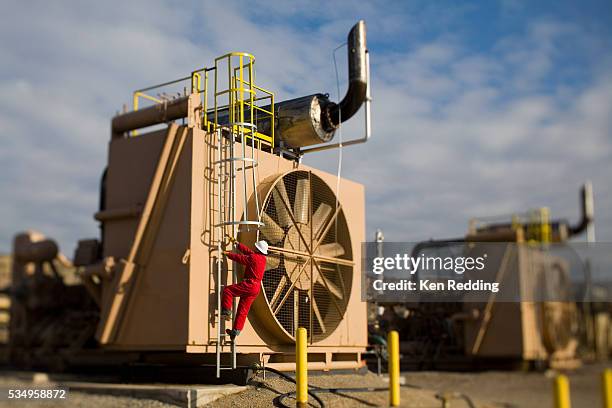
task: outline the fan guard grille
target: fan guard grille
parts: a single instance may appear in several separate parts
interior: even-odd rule
[[[274,318],[290,338],[294,339],[296,327],[307,327],[311,342],[321,341],[335,330],[345,314],[352,284],[353,272],[353,257],[349,231],[343,210],[331,188],[318,176],[308,171],[296,170],[279,177],[272,186],[264,201],[261,220],[264,224],[258,235],[270,244],[270,252],[263,281],[263,288],[267,305]]]

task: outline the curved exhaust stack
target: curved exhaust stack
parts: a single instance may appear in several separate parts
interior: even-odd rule
[[[338,127],[340,123],[350,119],[359,109],[366,99],[366,94],[368,83],[367,62],[366,55],[367,51],[366,36],[366,28],[365,21],[361,20],[350,30],[348,37],[348,46],[349,86],[346,94],[339,104],[331,103],[326,107],[323,120],[326,130],[330,131]]]
[[[594,204],[592,186],[590,182],[586,182],[581,189],[581,217],[580,221],[576,224],[568,226],[569,235],[572,236],[579,234],[588,229],[592,224],[594,217]]]

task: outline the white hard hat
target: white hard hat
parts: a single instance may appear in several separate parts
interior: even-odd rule
[[[266,255],[268,254],[268,244],[266,241],[262,240],[255,242],[255,247],[262,253]]]

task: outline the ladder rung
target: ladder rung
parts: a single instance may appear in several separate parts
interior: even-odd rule
[[[225,340],[218,345],[223,347],[226,346],[232,346],[233,344],[233,342]],[[214,345],[216,346],[218,344],[216,340],[217,339],[212,339],[209,341],[209,345]]]

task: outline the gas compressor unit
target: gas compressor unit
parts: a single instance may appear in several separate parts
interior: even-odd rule
[[[467,235],[458,238],[422,241],[411,248],[411,256],[466,257],[485,257],[488,267],[483,270],[465,273],[459,277],[454,273],[441,270],[429,271],[428,278],[476,280],[499,283],[504,289],[481,296],[476,292],[449,291],[437,298],[433,295],[403,302],[370,302],[369,313],[370,336],[373,344],[377,342],[384,348],[383,334],[391,328],[400,331],[403,368],[418,369],[532,368],[554,367],[561,368],[573,368],[580,364],[581,329],[587,317],[583,309],[591,304],[583,300],[585,291],[584,266],[568,243],[571,238],[589,230],[594,218],[592,188],[589,182],[581,190],[581,220],[574,224],[562,219],[550,220],[549,210],[545,208],[505,216],[471,219]],[[598,310],[601,321],[608,315],[608,311]],[[383,248],[383,238],[377,237],[378,245]],[[608,330],[605,324],[603,336],[608,337]]]
[[[370,136],[369,60],[365,22],[359,21],[347,36],[349,83],[346,97],[337,104],[321,93],[280,102],[274,101],[274,94],[255,84],[253,55],[233,52],[216,59],[211,67],[200,69],[173,83],[187,82],[190,87],[177,97],[150,94],[156,86],[134,92],[134,110],[116,115],[112,120],[107,167],[102,176],[99,209],[94,218],[100,223],[101,238],[80,241],[72,262],[62,256],[53,240],[33,231],[18,234],[14,240],[9,351],[12,362],[24,365],[107,363],[111,361],[164,364],[189,363],[216,366],[217,372],[256,363],[287,371],[295,369],[294,334],[298,326],[308,329],[310,370],[351,369],[363,367],[361,355],[367,344],[366,304],[360,300],[360,245],[365,239],[364,186],[301,164],[303,154],[341,146],[330,142],[337,128],[364,106],[365,136],[343,142],[344,146],[365,142]],[[269,254],[261,291],[252,308],[242,334],[233,341],[225,337],[223,319],[219,318],[221,288],[240,279],[242,270],[222,256],[229,235],[250,246],[259,238],[269,242]],[[74,265],[79,278],[77,284],[67,284],[58,267]],[[336,195],[336,184],[343,190],[341,200]]]

